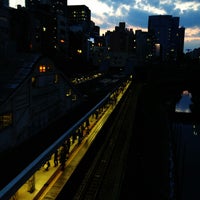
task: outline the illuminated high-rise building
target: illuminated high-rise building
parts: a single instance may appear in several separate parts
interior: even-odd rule
[[[90,23],[91,19],[91,11],[87,6],[83,5],[71,5],[73,6],[68,6],[68,14],[69,24],[77,24],[86,23],[84,22]]]
[[[66,55],[64,56],[66,57],[68,46],[68,27],[66,14],[67,10],[67,1],[65,0],[25,0],[25,7],[33,14],[34,12],[34,18],[37,18],[37,22],[34,22],[35,27],[33,28],[32,35],[33,40],[32,41],[32,50],[34,50],[34,46],[37,49],[41,50],[42,48],[42,52],[49,53],[49,55],[56,55],[58,52]]]
[[[185,29],[183,27],[179,28],[179,17],[174,17],[170,15],[155,15],[153,16],[149,16],[148,25],[148,32],[152,35],[153,35],[155,40],[154,43],[155,44],[160,47],[160,55],[162,59],[162,60],[166,61],[167,60],[176,60],[183,52],[184,35],[184,31]]]

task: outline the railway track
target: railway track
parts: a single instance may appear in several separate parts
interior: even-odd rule
[[[76,175],[76,181],[70,181],[78,185],[69,188],[77,188],[72,198],[69,199],[80,200],[111,199],[115,199],[119,198],[121,185],[123,181],[123,175],[126,164],[126,161],[128,154],[129,147],[132,135],[132,124],[130,121],[130,115],[133,115],[131,119],[134,120],[134,113],[135,105],[133,102],[137,100],[133,94],[135,89],[132,85],[123,98],[121,102],[116,106],[118,106],[109,119],[101,132],[98,137],[97,140],[91,148],[88,156],[80,167],[82,174]],[[58,199],[62,199],[69,198],[71,190],[69,189],[64,189],[58,197]],[[109,184],[113,184],[111,188]],[[113,123],[114,120],[117,123]]]

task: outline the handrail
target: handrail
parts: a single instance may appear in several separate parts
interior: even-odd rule
[[[81,125],[93,114],[97,111],[96,110],[106,103],[112,98],[112,94],[119,88],[119,85],[118,85],[110,92],[97,104],[88,112],[76,123],[70,128],[42,153],[33,161],[23,170],[9,183],[0,191],[0,199],[3,200],[7,200],[11,198],[18,190],[35,172],[36,171],[43,165],[55,151],[55,150],[63,144],[69,136],[74,133],[77,129]]]
[[[87,113],[76,123],[69,129],[51,145],[43,152],[33,161],[23,170],[9,183],[0,191],[0,199],[3,200],[5,199],[6,200],[10,199],[27,180],[34,174],[36,170],[38,170],[45,161],[49,159],[49,156],[53,154],[58,147],[62,145],[67,138],[75,131],[76,131],[79,126],[92,114],[110,98],[111,93],[108,93],[104,98]]]

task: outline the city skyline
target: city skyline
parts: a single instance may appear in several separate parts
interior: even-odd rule
[[[96,25],[100,27],[100,31],[101,35],[109,30],[112,31],[117,26],[119,22],[125,22],[127,28],[132,28],[133,31],[140,30],[147,31],[148,25],[148,17],[151,15],[170,15],[180,18],[180,26],[185,27],[184,52],[187,52],[189,49],[192,50],[200,47],[200,20],[199,22],[200,14],[200,2],[196,0],[192,1],[186,0],[174,0],[176,1],[168,0],[169,1],[163,0],[122,0],[114,0],[76,0],[68,0],[68,5],[86,5],[91,11],[91,20],[95,22]],[[15,7],[19,4],[24,6],[24,0],[10,0],[10,6]]]

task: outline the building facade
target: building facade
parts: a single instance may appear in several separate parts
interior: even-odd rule
[[[6,61],[0,65],[0,88],[1,92],[0,97],[0,152],[16,147],[40,132],[50,124],[56,121],[70,110],[77,106],[81,101],[81,95],[72,85],[62,72],[55,68],[54,64],[49,58],[40,56],[39,54],[20,54],[15,58],[13,58],[8,61]]]
[[[131,56],[132,58],[135,53],[135,35],[132,29],[127,29],[126,26],[125,22],[119,22],[119,26],[116,26],[114,31],[110,32],[110,31],[107,32],[105,36],[106,38],[106,45],[108,46],[110,54],[110,66],[113,67],[124,67]]]
[[[66,15],[67,7],[67,2],[62,0],[58,1],[42,0],[44,1],[32,0],[27,0],[25,6],[26,4],[26,11],[29,16],[29,30],[26,34],[30,41],[29,47],[31,52],[40,52],[51,57],[58,61],[61,57],[66,60],[62,62],[66,62],[68,57],[69,35],[68,23]]]
[[[15,51],[16,48],[15,47],[16,43],[14,41],[10,40],[11,36],[11,26],[10,22],[11,18],[10,11],[11,9],[3,7],[0,7],[0,59],[2,60],[3,58],[12,56],[12,55]]]
[[[41,5],[49,5],[55,13],[59,14],[60,15],[66,15],[67,5],[67,0],[55,0],[57,1],[53,0],[25,0],[25,7],[31,9],[29,8],[37,7]]]
[[[91,20],[91,11],[87,6],[83,5],[71,5],[66,9],[68,9],[67,14],[68,12],[68,17],[69,23],[70,25],[79,24],[85,24],[85,23],[89,25],[89,24]]]
[[[136,30],[135,34],[136,36],[136,55],[138,64],[142,64],[152,62],[153,57],[152,52],[152,40],[148,32],[147,32],[140,30]]]
[[[68,6],[67,12],[67,16],[69,24],[70,33],[69,40],[69,55],[73,62],[79,61],[81,62],[76,64],[79,65],[82,63],[86,63],[85,64],[90,60],[90,43],[89,38],[90,40],[91,35],[93,35],[93,31],[94,23],[92,23],[91,18],[91,11],[87,6],[83,5],[71,5],[73,6]]]
[[[159,50],[162,61],[167,61],[172,60],[176,61],[179,57],[179,56],[183,54],[184,35],[184,31],[185,29],[183,27],[179,28],[179,17],[174,17],[170,15],[152,15],[154,16],[149,16],[148,23],[148,33],[152,35],[152,39],[154,39],[154,45],[153,54]],[[156,47],[160,47],[157,50]]]

